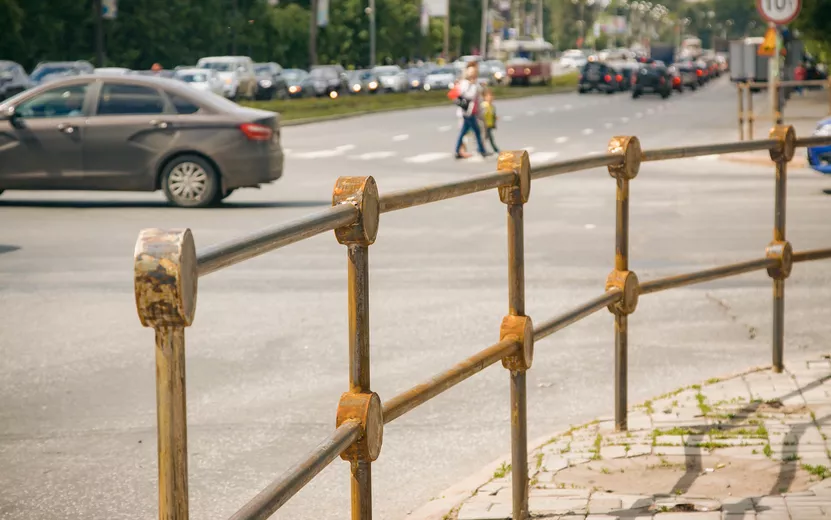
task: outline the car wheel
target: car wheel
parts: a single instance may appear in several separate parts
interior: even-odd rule
[[[661,95],[662,98],[665,99],[669,98],[671,94],[671,90],[664,91]]]
[[[691,89],[694,91],[696,91],[698,87],[696,83],[694,83],[691,85]]]
[[[578,91],[580,95],[581,94],[584,94],[588,91],[585,89],[581,88],[580,87]]]
[[[605,92],[610,95],[615,93],[617,89],[611,87]]]
[[[632,98],[635,99],[639,98],[641,96],[641,92],[638,90],[633,90],[632,94]]]
[[[207,207],[217,202],[220,193],[219,176],[213,167],[203,158],[193,155],[182,155],[169,162],[165,167],[162,173],[162,188],[168,200],[175,205],[181,207]]]

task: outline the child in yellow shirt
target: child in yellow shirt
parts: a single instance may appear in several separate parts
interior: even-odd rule
[[[496,128],[496,123],[497,119],[496,112],[493,102],[493,94],[489,89],[485,94],[482,109],[483,119],[485,130],[485,137],[488,141],[493,149],[494,153],[500,153],[494,139],[494,132]]]

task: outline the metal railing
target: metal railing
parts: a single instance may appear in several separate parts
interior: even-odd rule
[[[753,140],[756,118],[753,105],[753,90],[765,90],[772,87],[766,82],[740,81],[735,84],[737,88],[739,140],[744,141],[746,135],[749,140]],[[775,81],[773,88],[777,89],[776,97],[778,106],[771,107],[772,119],[776,124],[783,124],[785,104],[780,89],[814,87],[824,87],[827,93],[828,109],[827,115],[831,116],[831,78],[819,80],[803,80],[799,81],[791,80],[784,81],[780,80]]]
[[[145,230],[140,233],[135,252],[135,296],[141,323],[155,329],[156,347],[159,493],[159,518],[166,520],[188,519],[187,440],[185,364],[185,332],[195,315],[198,278],[292,243],[332,230],[340,243],[346,246],[348,262],[349,386],[338,404],[335,429],[308,455],[242,507],[231,517],[235,520],[266,519],[338,456],[351,463],[352,520],[367,520],[372,518],[371,464],[380,454],[385,425],[500,360],[510,376],[513,520],[528,518],[528,464],[526,400],[526,373],[533,364],[534,343],[606,307],[615,317],[615,425],[619,431],[627,428],[628,316],[636,310],[639,296],[765,269],[773,281],[773,319],[772,364],[775,372],[783,369],[784,285],[794,263],[831,258],[831,248],[793,252],[785,234],[787,167],[797,147],[831,144],[831,137],[797,139],[793,127],[775,126],[768,139],[741,142],[642,151],[637,137],[615,137],[610,141],[607,154],[531,167],[526,151],[501,152],[496,171],[448,183],[391,193],[380,197],[373,177],[340,177],[335,185],[332,207],[309,216],[197,252],[190,230]],[[369,247],[375,240],[381,214],[493,189],[507,208],[508,268],[508,314],[501,323],[499,341],[440,374],[384,402],[371,390],[369,310]],[[641,282],[629,265],[629,184],[638,174],[641,162],[752,150],[768,150],[775,165],[775,179],[773,239],[762,257],[729,265]],[[529,198],[532,180],[604,166],[616,182],[616,240],[614,266],[600,295],[535,326],[525,312],[524,245],[523,209]]]

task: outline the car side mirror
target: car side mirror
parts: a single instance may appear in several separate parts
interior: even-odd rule
[[[0,110],[0,120],[11,121],[19,117],[16,111],[14,106],[8,106]]]
[[[14,75],[12,72],[8,71],[2,71],[4,72],[0,72],[0,80],[3,80],[8,81],[14,79]]]

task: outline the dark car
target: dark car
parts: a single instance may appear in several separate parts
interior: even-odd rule
[[[637,98],[646,93],[653,93],[661,95],[662,98],[668,98],[672,92],[672,77],[667,68],[662,62],[655,61],[651,63],[642,64],[639,69],[634,83],[632,86],[632,97]]]
[[[301,69],[284,69],[281,75],[287,84],[288,95],[292,98],[300,98],[313,95],[313,91],[311,85],[309,72]]]
[[[694,91],[699,87],[699,81],[697,73],[697,68],[692,61],[679,61],[674,66],[680,78],[680,83],[684,89],[688,88]]]
[[[83,190],[162,191],[173,204],[188,207],[204,207],[220,201],[237,188],[258,186],[278,179],[284,170],[278,113],[242,107],[213,93],[196,91],[183,82],[159,77],[88,75],[62,78],[36,87],[0,103],[0,190]]]
[[[66,76],[75,76],[83,74],[92,74],[94,71],[92,64],[86,61],[81,60],[77,61],[63,62],[42,62],[37,65],[30,75],[31,81],[35,84],[41,84],[41,83]]]
[[[596,61],[589,61],[583,68],[579,77],[578,91],[581,94],[595,90],[609,94],[613,93],[620,90],[619,82],[617,80],[618,73],[611,67],[604,63]]]
[[[407,78],[410,90],[422,90],[427,74],[427,69],[420,67],[413,67],[406,70]]]
[[[696,69],[696,73],[698,80],[699,86],[703,86],[709,81],[710,77],[709,69],[706,64],[703,60],[698,60],[693,63]]]
[[[0,100],[2,100],[24,91],[34,85],[20,64],[10,61],[0,61]]]
[[[640,65],[634,61],[626,61],[617,66],[617,70],[622,76],[622,84],[621,90],[630,90]]]
[[[313,68],[310,72],[310,82],[312,90],[312,94],[318,97],[328,96],[335,97],[347,91],[348,87],[348,83],[344,69],[336,64],[329,66],[318,66]]]
[[[255,98],[268,100],[276,98],[281,100],[289,97],[288,87],[285,80],[282,75],[283,68],[278,64],[273,62],[261,63],[254,64],[254,70],[257,82]]]

